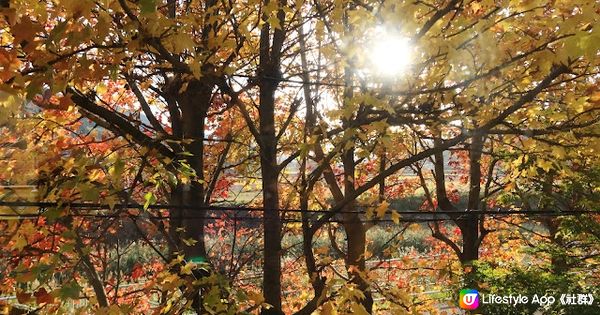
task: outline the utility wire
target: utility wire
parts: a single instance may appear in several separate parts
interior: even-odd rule
[[[69,217],[73,218],[77,217],[105,219],[108,218],[123,219],[127,219],[131,217],[163,220],[172,218],[170,216],[158,216],[142,214],[67,214],[59,216],[62,218]],[[378,219],[360,220],[361,223],[394,223],[398,222],[407,223],[422,223],[431,222],[458,221],[466,219],[464,215],[462,218],[411,218],[385,219]],[[188,219],[223,220],[230,220],[240,222],[263,222],[263,217],[230,217],[224,218],[205,216],[173,216],[173,218],[182,219]],[[43,213],[38,214],[0,214],[0,220],[30,220],[44,217]],[[282,218],[280,222],[287,224],[302,223],[302,219],[296,219]],[[332,223],[346,223],[352,221],[332,218],[327,222]],[[565,216],[565,214],[557,214],[555,215],[543,214],[537,215],[529,215],[529,217],[536,217]],[[495,216],[507,216],[505,215],[492,215],[487,219],[501,219]]]
[[[293,83],[301,85],[312,85],[323,86],[344,87],[348,87],[361,88],[361,86],[355,85],[351,85],[343,83],[339,83],[320,81],[308,81],[300,80],[285,78],[279,78],[267,76],[248,75],[242,74],[234,74],[230,76],[244,78],[252,80],[262,80],[282,82]]]
[[[98,203],[70,203],[48,202],[10,201],[0,201],[0,207],[29,207],[46,208],[61,207],[86,210],[91,211],[97,211],[118,209],[161,210],[201,210],[224,211],[238,211],[259,212],[274,211],[286,213],[330,213],[332,210],[324,209],[289,209],[240,206],[233,205],[229,206],[215,205],[209,205],[205,206],[195,205],[157,204],[144,205],[135,203],[133,204],[113,204],[113,205]],[[565,211],[555,210],[508,210],[503,208],[499,208],[495,210],[470,210],[448,211],[439,210],[431,211],[409,210],[396,212],[403,215],[422,215],[426,214],[433,215],[492,215],[496,214],[501,215],[510,214],[521,215],[538,215],[542,214],[557,215],[598,214],[600,214],[599,210],[569,210]],[[367,210],[340,210],[335,213],[345,213],[366,214]]]
[[[399,211],[400,218],[363,219],[359,220],[364,223],[407,222],[416,223],[465,220],[476,215],[488,215],[487,218],[494,219],[498,216],[519,215],[544,217],[559,216],[571,216],[583,214],[600,214],[598,211],[581,210],[565,211],[553,211],[547,210],[533,211],[498,210],[494,211],[437,211],[433,212],[427,211]],[[145,212],[135,214],[123,212],[119,213],[70,213],[59,216],[62,217],[112,218],[124,219],[132,217],[154,219],[168,219],[172,218],[185,219],[224,220],[263,222],[264,217],[240,216],[229,216],[226,211],[239,211],[243,210],[264,212],[265,208],[239,207],[205,206],[161,205],[149,205],[148,209],[167,209],[171,210],[175,208],[184,209],[215,210],[225,212],[226,217],[219,217],[203,215],[156,215]],[[73,209],[77,208],[90,211],[118,209],[132,209],[143,210],[145,206],[137,204],[107,206],[109,205],[85,203],[60,204],[52,202],[0,202],[0,206],[16,206],[39,207],[40,210],[53,207],[68,207]],[[29,213],[19,214],[16,210],[14,214],[0,214],[0,219],[11,220],[22,220],[33,219],[46,216],[46,211],[41,211],[36,214]],[[326,210],[274,209],[280,212],[299,212],[320,213],[329,212]],[[290,218],[281,218],[282,223],[302,223],[302,219]],[[350,221],[337,218],[333,218],[328,221],[334,223],[343,223]],[[366,211],[353,211],[352,213],[366,214]],[[445,217],[452,214],[456,217]],[[409,215],[414,217],[401,217]]]
[[[159,216],[142,214],[68,214],[59,216],[62,218],[67,217],[105,218],[111,218],[126,219],[130,217],[157,219],[168,219],[172,216]],[[218,220],[244,221],[251,222],[253,221],[260,222],[264,221],[262,217],[230,217],[224,218],[205,216],[173,216],[171,218],[184,219],[193,219]],[[410,222],[414,223],[447,221],[451,219],[447,218],[416,219],[404,218],[400,218],[396,221],[391,219],[361,220],[360,223],[371,223],[394,222]],[[43,213],[38,214],[0,214],[0,220],[29,220],[44,217]],[[282,218],[281,222],[290,224],[297,223],[302,223],[302,219],[296,219]],[[333,218],[328,222],[333,223],[340,223],[349,222],[346,220]]]

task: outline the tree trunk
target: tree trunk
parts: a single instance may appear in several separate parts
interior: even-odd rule
[[[187,88],[178,99],[181,111],[181,122],[182,140],[186,140],[183,145],[183,149],[189,153],[185,158],[185,162],[194,170],[196,177],[188,184],[177,184],[171,195],[171,202],[184,208],[175,209],[174,215],[171,221],[170,233],[174,240],[178,240],[178,251],[183,253],[186,260],[193,260],[208,261],[204,233],[206,210],[197,208],[206,206],[205,201],[204,172],[204,151],[205,121],[212,97],[212,86],[193,79],[188,84]],[[200,314],[204,313],[200,291],[188,292],[192,302],[192,308]],[[199,278],[205,275],[195,271],[194,276]],[[183,231],[178,230],[183,227]]]
[[[469,169],[469,193],[467,207],[467,212],[480,210],[481,171],[481,159],[484,140],[482,135],[473,136],[469,152],[469,160],[470,164]],[[463,254],[461,260],[462,264],[469,264],[478,259],[478,251],[480,243],[479,220],[484,220],[477,215],[467,215],[463,223],[461,228],[463,236]]]
[[[435,172],[436,194],[439,208],[444,211],[452,211],[457,213],[449,215],[460,229],[462,237],[462,248],[443,234],[436,228],[434,236],[452,247],[457,254],[462,266],[468,268],[465,277],[465,285],[472,288],[477,288],[476,270],[473,262],[478,260],[479,247],[486,233],[483,229],[482,220],[484,218],[477,214],[471,214],[468,212],[480,210],[481,166],[481,157],[485,138],[481,135],[477,135],[473,137],[469,152],[469,175],[470,183],[467,210],[457,209],[453,203],[449,200],[445,185],[445,162],[442,150],[434,154],[435,158]],[[437,138],[433,140],[436,146],[441,144],[441,138]]]
[[[193,245],[183,245],[183,249],[187,259],[198,257],[207,258],[207,256],[204,239],[204,230],[206,211],[192,208],[206,206],[204,202],[205,198],[204,175],[204,149],[205,121],[212,95],[212,86],[206,85],[197,80],[189,81],[187,89],[181,96],[179,100],[181,111],[183,138],[191,142],[183,147],[189,154],[185,160],[196,173],[196,179],[189,184],[183,185],[180,192],[182,205],[189,207],[182,210],[182,226],[184,230],[182,237],[183,239],[196,241]]]
[[[264,231],[263,290],[266,303],[271,304],[273,308],[263,310],[263,314],[282,314],[281,309],[281,230],[282,226],[279,211],[278,179],[279,171],[277,160],[277,142],[275,126],[275,99],[274,94],[278,83],[270,80],[263,80],[260,85],[260,101],[259,108],[260,124],[259,128],[261,149],[260,156],[262,179],[263,201],[264,212],[263,217]],[[271,65],[264,70],[267,75],[273,75],[277,68]]]
[[[326,278],[322,277],[318,269],[312,246],[314,235],[311,230],[309,222],[309,196],[313,191],[312,186],[307,181],[307,173],[308,153],[302,157],[300,168],[302,178],[300,194],[300,205],[302,221],[302,229],[303,241],[302,245],[305,263],[310,282],[314,292],[314,297],[302,308],[294,315],[308,315],[313,313],[318,307],[325,288]],[[303,89],[306,106],[305,123],[304,127],[303,140],[304,144],[308,142],[308,137],[313,134],[313,129],[315,124],[314,105],[309,84],[305,83]],[[301,47],[300,55],[302,68],[303,72],[302,77],[305,82],[309,82],[310,80],[306,55],[306,45],[302,26],[298,30],[300,49]]]
[[[469,287],[478,288],[478,282],[476,278],[476,268],[473,264],[478,258],[479,247],[484,236],[484,231],[480,231],[483,219],[482,215],[478,215],[466,214],[464,220],[459,222],[459,226],[461,230],[463,241],[463,249],[460,259],[462,266],[469,266],[470,268],[466,276],[466,283]],[[484,142],[484,138],[481,134],[473,137],[469,152],[469,193],[466,212],[473,211],[477,211],[481,209],[480,205],[481,177],[481,159]]]
[[[343,208],[345,212],[343,215],[344,227],[347,238],[347,246],[346,263],[351,279],[351,283],[355,284],[363,293],[366,296],[362,303],[367,312],[371,313],[373,304],[372,296],[368,282],[362,277],[366,270],[365,258],[366,244],[366,229],[359,216],[356,212],[355,200]],[[351,148],[344,152],[342,157],[344,169],[344,191],[345,195],[353,195],[355,188],[354,184],[355,178],[355,170],[354,149]]]
[[[260,156],[262,179],[263,201],[264,212],[263,217],[264,239],[263,280],[263,291],[266,303],[271,304],[272,308],[262,310],[263,314],[281,314],[281,262],[281,220],[279,214],[278,176],[280,171],[277,159],[277,139],[275,127],[275,92],[281,79],[280,66],[282,48],[286,33],[284,26],[285,22],[285,0],[277,0],[280,8],[277,12],[277,18],[281,27],[272,30],[266,14],[262,18],[265,22],[261,28],[259,54],[259,109],[260,123],[257,141],[260,147]],[[268,5],[271,0],[264,0],[264,4]]]

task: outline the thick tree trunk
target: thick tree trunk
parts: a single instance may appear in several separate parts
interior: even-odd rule
[[[273,306],[269,309],[263,309],[263,314],[282,314],[281,309],[281,219],[279,215],[279,190],[278,186],[279,176],[279,167],[277,163],[277,137],[275,131],[275,92],[278,82],[273,80],[263,80],[260,85],[260,102],[259,106],[260,124],[259,128],[260,138],[260,162],[262,177],[263,205],[264,209],[263,217],[264,233],[263,287],[265,302]],[[276,77],[278,72],[278,66],[265,62],[262,69],[265,76]]]
[[[469,153],[469,175],[470,183],[467,210],[457,209],[453,203],[449,200],[445,185],[445,163],[442,150],[435,154],[435,172],[436,194],[439,208],[444,211],[453,211],[457,213],[450,215],[461,231],[462,239],[462,246],[460,247],[437,229],[433,235],[452,247],[457,254],[460,261],[463,266],[468,268],[465,277],[466,285],[473,288],[477,288],[476,270],[473,264],[479,257],[479,248],[485,234],[482,223],[483,217],[477,214],[469,214],[470,211],[475,211],[480,210],[481,166],[481,158],[484,142],[484,138],[481,134],[473,137]],[[440,145],[442,139],[438,138],[434,140],[435,146]]]
[[[281,309],[282,304],[281,300],[281,221],[278,209],[279,205],[278,185],[279,169],[277,158],[277,139],[275,127],[275,92],[281,79],[280,66],[282,47],[286,34],[283,27],[271,30],[267,15],[263,15],[264,24],[261,29],[260,38],[260,50],[258,75],[260,79],[259,86],[260,97],[259,102],[259,110],[260,122],[257,141],[260,147],[260,156],[262,179],[263,201],[264,212],[263,216],[264,240],[263,283],[263,291],[266,303],[271,304],[272,308],[262,310],[263,314],[282,314]],[[281,26],[285,24],[285,13],[281,8],[277,13],[277,17]],[[285,0],[279,0],[278,4],[282,9],[285,5]],[[274,0],[264,0],[265,5]]]
[[[265,79],[260,86],[260,104],[259,108],[260,120],[259,128],[261,149],[260,156],[262,179],[263,201],[264,213],[263,217],[264,231],[263,290],[266,303],[271,304],[273,308],[263,310],[263,314],[281,314],[281,230],[282,226],[279,211],[278,179],[279,169],[277,162],[277,143],[275,127],[275,101],[274,94],[277,83]]]
[[[463,240],[462,253],[460,260],[463,265],[470,265],[478,259],[479,243],[479,239],[478,222],[477,218],[473,218],[469,217],[465,219],[463,223],[459,225],[462,235]]]
[[[373,300],[369,285],[363,276],[366,270],[365,258],[366,246],[366,229],[357,212],[354,201],[344,207],[343,223],[347,238],[347,244],[346,263],[351,279],[351,283],[355,284],[363,293],[366,296],[362,303],[367,312],[372,313]],[[344,152],[342,157],[344,169],[344,189],[345,195],[353,195],[355,188],[354,184],[355,178],[355,170],[354,149],[351,148]]]
[[[187,245],[183,244],[183,250],[187,259],[199,257],[206,259],[207,255],[205,246],[204,233],[206,210],[196,209],[193,207],[199,207],[206,206],[204,202],[205,198],[204,175],[204,148],[203,144],[205,132],[205,121],[212,95],[212,86],[205,85],[199,81],[194,80],[188,83],[187,89],[181,96],[179,101],[182,114],[182,122],[181,126],[184,138],[190,142],[183,147],[190,155],[186,157],[186,161],[196,173],[196,179],[190,183],[182,186],[180,192],[180,200],[182,205],[191,208],[186,208],[181,211],[183,218],[181,222],[184,230],[182,238],[188,240],[194,240]]]
[[[179,229],[183,227],[183,209],[178,207],[174,207],[169,210],[170,217],[169,220],[169,236],[174,243],[169,247],[169,255],[170,259],[174,259],[180,249],[180,240]],[[183,185],[179,184],[171,188],[170,198],[169,203],[173,205],[183,205]]]
[[[282,304],[281,300],[281,220],[279,214],[278,176],[280,171],[277,159],[277,139],[275,127],[275,92],[281,79],[280,66],[282,54],[282,49],[286,34],[285,21],[285,13],[283,9],[286,5],[286,0],[277,0],[277,17],[280,27],[271,29],[268,15],[263,13],[263,23],[260,34],[258,78],[259,76],[259,109],[260,123],[257,141],[260,147],[260,155],[262,178],[263,200],[264,211],[263,220],[264,236],[263,291],[266,303],[271,304],[272,308],[262,310],[262,314],[282,314],[281,309]],[[270,0],[263,0],[264,5],[269,5]]]
[[[212,86],[193,79],[188,84],[187,88],[177,99],[181,113],[180,125],[182,140],[184,140],[183,148],[187,153],[184,161],[194,170],[196,177],[188,184],[178,183],[171,193],[171,203],[183,207],[172,209],[170,236],[177,241],[178,249],[171,251],[172,256],[176,251],[184,254],[186,260],[193,260],[208,261],[204,233],[206,210],[197,208],[206,206],[205,202],[204,171],[204,151],[205,119],[211,103],[212,91]],[[186,293],[192,300],[192,308],[200,314],[204,313],[200,291]],[[197,272],[193,275],[198,278],[206,275]]]
[[[467,207],[467,212],[480,210],[481,170],[481,159],[483,147],[483,137],[479,135],[473,137],[469,152],[469,177],[470,181],[469,186],[469,193]],[[476,215],[467,215],[461,227],[463,238],[463,253],[461,259],[462,264],[469,264],[478,259],[478,252],[480,241],[479,221],[483,219]]]
[[[308,212],[302,212],[303,253],[309,278],[314,291],[314,296],[302,309],[295,313],[295,315],[308,315],[313,313],[317,309],[319,305],[318,303],[325,288],[325,283],[326,279],[321,276],[318,269],[312,246],[314,234],[310,230]],[[308,191],[305,191],[306,183],[304,180],[303,191],[300,203],[301,209],[306,210],[308,209]],[[303,168],[305,171],[305,163],[303,163]]]
[[[476,276],[476,268],[473,264],[478,258],[480,244],[484,235],[484,231],[480,231],[482,224],[483,217],[480,215],[472,215],[466,214],[464,221],[459,222],[459,226],[461,230],[463,239],[463,248],[460,260],[462,265],[470,267],[469,271],[466,276],[466,284],[473,288],[478,288],[478,283]],[[477,211],[481,209],[480,205],[481,177],[481,159],[484,142],[484,136],[477,135],[472,138],[469,154],[469,193],[467,205],[467,212],[472,211]]]
[[[344,228],[346,232],[347,240],[347,253],[346,262],[350,277],[351,277],[351,283],[355,284],[364,294],[366,298],[361,302],[369,314],[372,312],[373,300],[369,284],[364,278],[363,275],[366,271],[365,257],[366,243],[366,233],[364,225],[361,221],[357,214],[344,214]],[[349,206],[343,210],[353,211],[355,210],[355,206]]]

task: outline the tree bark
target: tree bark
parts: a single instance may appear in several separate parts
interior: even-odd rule
[[[272,29],[265,14],[262,18],[265,22],[261,28],[259,54],[259,67],[258,71],[259,81],[259,137],[257,141],[260,147],[260,158],[262,178],[263,202],[264,211],[263,216],[264,239],[263,280],[263,291],[266,303],[271,304],[271,308],[262,310],[262,314],[282,314],[281,283],[281,231],[282,225],[279,210],[278,179],[280,171],[277,159],[277,136],[275,128],[275,92],[281,79],[280,66],[282,48],[286,32],[284,28],[285,16],[283,9],[286,0],[279,0],[277,5],[281,8],[277,11],[277,18],[281,27]],[[271,0],[265,0],[264,4],[268,5]]]
[[[302,177],[300,196],[300,205],[302,221],[302,230],[303,240],[302,247],[308,276],[314,292],[314,297],[309,301],[297,312],[293,315],[307,315],[311,314],[319,307],[319,303],[324,292],[326,282],[326,278],[321,275],[317,267],[316,260],[312,248],[314,236],[310,228],[309,217],[309,197],[313,190],[314,185],[309,185],[307,181],[307,172],[308,154],[305,154],[302,159],[300,169]],[[309,137],[313,132],[315,124],[315,118],[314,111],[315,105],[312,98],[312,94],[309,86],[306,82],[303,87],[303,91],[306,105],[306,112],[303,139],[304,143],[307,143]],[[302,77],[305,82],[309,81],[308,63],[306,56],[306,45],[302,26],[298,30],[300,49],[301,64],[303,72]]]
[[[281,314],[281,308],[281,221],[278,210],[279,206],[278,184],[279,168],[277,162],[277,142],[275,128],[275,106],[274,93],[277,85],[265,80],[260,86],[260,103],[259,107],[260,123],[259,130],[260,134],[261,150],[260,157],[262,177],[263,202],[264,212],[263,216],[264,232],[264,254],[263,267],[264,273],[263,286],[265,301],[274,308],[263,310],[263,314]]]
[[[373,300],[369,285],[364,276],[366,269],[365,257],[366,243],[366,230],[364,225],[356,211],[356,203],[353,201],[344,207],[343,224],[347,239],[346,265],[351,279],[351,283],[355,284],[358,289],[362,291],[365,297],[362,303],[367,312],[372,313]],[[355,188],[355,171],[354,148],[350,148],[343,153],[342,159],[344,170],[344,195],[353,195]]]
[[[213,86],[197,80],[188,81],[187,89],[178,95],[177,102],[181,111],[180,125],[182,137],[184,141],[183,148],[188,153],[183,160],[194,170],[196,177],[188,184],[182,184],[178,183],[171,193],[171,203],[184,208],[175,209],[172,215],[170,233],[174,240],[179,240],[177,250],[184,253],[186,260],[197,259],[208,261],[205,243],[205,222],[206,210],[196,208],[205,206],[204,165],[204,151],[205,121],[211,102]],[[201,292],[189,292],[192,299],[192,308],[199,313],[204,313],[202,304]],[[194,274],[197,278],[204,276],[198,272]],[[179,228],[184,228],[180,232]]]
[[[75,249],[79,256],[83,264],[85,274],[87,275],[87,279],[91,284],[97,299],[99,307],[108,307],[109,304],[106,292],[104,286],[104,284],[97,272],[94,265],[90,259],[89,254],[84,253],[84,245],[78,235],[75,240],[76,240]]]
[[[183,247],[186,258],[201,257],[206,258],[207,256],[204,239],[204,227],[206,210],[193,209],[192,207],[201,206],[206,206],[204,202],[205,198],[204,175],[204,146],[203,144],[205,132],[205,121],[212,95],[212,86],[203,83],[197,80],[193,80],[188,83],[187,90],[181,94],[179,101],[182,115],[181,118],[183,138],[189,141],[189,144],[184,145],[184,149],[190,154],[184,160],[196,172],[196,177],[190,184],[186,184],[180,189],[182,205],[191,207],[182,210],[183,219],[182,224],[184,231],[182,237],[185,239],[192,239],[196,241],[192,246],[184,245]]]
[[[469,193],[467,207],[467,212],[480,210],[481,170],[481,161],[484,139],[482,135],[477,135],[472,138],[469,153]],[[463,248],[461,262],[465,265],[472,264],[472,262],[478,259],[478,253],[480,242],[481,231],[479,231],[480,223],[481,218],[477,215],[471,215],[467,214],[464,220],[460,221],[459,226],[463,236]]]

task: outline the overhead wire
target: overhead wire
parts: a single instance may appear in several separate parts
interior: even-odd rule
[[[182,219],[190,219],[221,220],[244,221],[251,222],[249,221],[263,222],[263,217],[250,217],[246,216],[242,217],[228,217],[194,216],[162,216],[135,214],[66,214],[59,217],[78,217],[103,218],[124,218],[132,217],[153,219],[157,219],[161,220],[173,218]],[[451,220],[448,218],[416,219],[400,218],[396,220],[390,219],[379,219],[361,220],[362,223],[372,223],[395,222],[411,222],[415,223],[444,221]],[[0,220],[11,220],[9,219],[23,220],[34,219],[44,217],[43,213],[38,214],[0,214]],[[302,219],[281,218],[282,223],[302,223]],[[329,223],[341,223],[348,222],[348,220],[338,219],[331,219]]]
[[[113,204],[74,202],[66,203],[68,202],[10,201],[0,201],[0,207],[37,207],[41,208],[64,207],[98,211],[103,210],[121,209],[158,210],[202,210],[225,211],[251,211],[262,212],[271,211],[299,213],[309,212],[310,213],[330,213],[331,209],[308,209],[286,208],[272,208],[232,205],[193,205],[171,204],[151,204],[147,205],[135,203],[127,204]],[[600,214],[600,210],[584,210],[578,209],[562,211],[556,210],[508,210],[505,208],[498,208],[495,210],[463,210],[451,211],[437,210],[433,211],[415,210],[403,210],[397,212],[404,214],[443,214],[447,215],[464,214],[561,214],[559,215],[567,214],[571,215],[576,214],[595,213]],[[365,214],[368,210],[340,210],[335,213],[346,213]],[[364,205],[361,207],[373,207],[373,205]]]
[[[68,213],[59,216],[68,217],[119,218],[126,218],[132,216],[153,219],[168,219],[172,218],[183,219],[195,219],[218,220],[227,219],[241,221],[264,221],[264,217],[256,216],[236,216],[240,211],[257,212],[276,211],[282,213],[304,213],[319,214],[330,213],[332,210],[320,209],[272,209],[260,207],[238,206],[234,205],[228,206],[206,205],[208,206],[189,205],[155,204],[148,205],[136,204],[121,204],[81,203],[37,202],[15,201],[0,201],[0,207],[32,207],[39,208],[39,213],[20,213],[14,210],[15,214],[7,213],[0,214],[0,218],[11,219],[32,219],[47,216],[46,209],[60,207],[73,210],[88,211],[88,213]],[[372,219],[372,215],[361,219],[361,222],[371,222],[375,223],[388,222],[420,222],[453,221],[465,220],[476,215],[486,215],[488,219],[497,216],[517,215],[526,216],[570,216],[588,214],[600,214],[600,211],[590,210],[571,210],[567,211],[547,210],[517,210],[495,209],[497,210],[429,211],[410,210],[400,211],[394,211],[400,216],[396,218],[388,218]],[[205,214],[194,215],[172,214],[172,210],[204,210],[224,213],[225,217],[210,216]],[[135,214],[127,212],[113,213],[89,213],[89,211],[111,211],[124,209],[135,210],[141,210],[145,212]],[[339,210],[336,214],[350,213],[355,214],[368,215],[368,210]],[[157,215],[146,212],[148,210],[168,210],[170,215]],[[280,218],[285,223],[301,223],[302,219],[290,218]],[[341,223],[348,221],[334,217],[328,222]],[[237,212],[232,216],[227,212]],[[386,211],[386,215],[391,214],[390,210]]]

